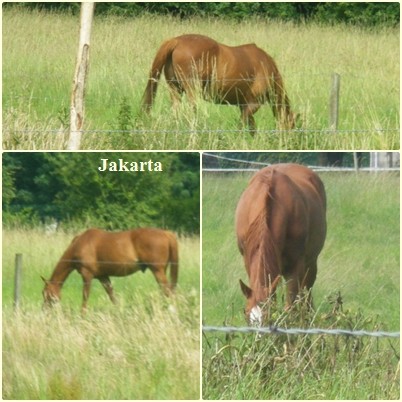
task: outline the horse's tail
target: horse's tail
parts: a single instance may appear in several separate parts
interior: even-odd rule
[[[164,67],[171,55],[177,44],[176,38],[173,38],[164,42],[159,49],[154,59],[149,76],[148,82],[142,99],[142,109],[148,112],[151,108],[156,95],[158,83],[161,74]]]
[[[261,284],[268,290],[268,295],[274,292],[281,275],[276,247],[273,241],[272,234],[269,225],[269,208],[272,203],[274,185],[275,171],[271,169],[263,175],[259,174],[255,179],[261,182],[262,188],[265,188],[265,196],[263,204],[257,218],[251,223],[247,236],[247,246],[246,263],[251,265],[252,259],[258,257],[258,270]]]
[[[273,113],[278,122],[282,125],[282,128],[291,129],[295,127],[296,121],[298,119],[298,115],[293,112],[291,108],[291,103],[286,90],[285,89],[284,81],[274,60],[270,57],[269,67],[265,73],[270,78],[267,90],[266,97],[271,100],[271,105]]]
[[[174,290],[177,284],[178,278],[179,263],[178,248],[178,244],[176,236],[171,232],[166,232],[168,233],[169,243],[169,254],[170,270],[171,290]]]

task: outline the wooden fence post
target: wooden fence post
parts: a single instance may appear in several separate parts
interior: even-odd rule
[[[14,307],[15,309],[19,307],[20,296],[21,288],[22,268],[22,254],[16,254],[15,259],[15,267],[14,288]]]
[[[354,167],[356,172],[358,172],[359,168],[359,164],[357,152],[353,152]]]
[[[70,150],[76,150],[80,148],[81,137],[84,118],[84,100],[85,82],[88,70],[89,60],[89,50],[91,29],[94,9],[94,2],[84,2],[81,4],[80,29],[80,34],[75,73],[74,75],[71,99],[70,116],[70,135],[67,148]]]
[[[334,131],[338,130],[339,107],[340,82],[340,75],[336,73],[333,73],[332,78],[330,97],[329,115],[330,129]]]

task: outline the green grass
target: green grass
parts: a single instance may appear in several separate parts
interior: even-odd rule
[[[328,235],[318,263],[318,275],[313,292],[316,309],[313,313],[283,312],[283,299],[284,285],[280,286],[278,304],[272,307],[272,324],[283,327],[332,328],[398,331],[400,323],[399,222],[399,174],[367,174],[321,173],[328,197]],[[267,336],[259,338],[252,334],[228,336],[207,332],[203,340],[203,398],[208,399],[399,399],[399,340],[321,336]],[[238,283],[239,278],[248,283],[242,259],[237,248],[234,224],[234,213],[237,202],[249,179],[251,174],[218,175],[205,173],[203,179],[203,324],[245,326],[243,312],[245,301]],[[335,302],[339,294],[344,305]]]
[[[117,307],[111,304],[100,284],[94,280],[89,301],[88,311],[83,317],[80,312],[82,297],[82,280],[76,272],[70,276],[63,287],[61,305],[50,311],[42,310],[42,282],[39,275],[49,277],[54,266],[71,239],[73,234],[59,232],[49,237],[39,230],[3,230],[3,348],[3,367],[8,369],[3,374],[3,399],[10,399],[177,399],[198,399],[200,394],[199,385],[200,371],[199,352],[199,281],[200,277],[199,254],[199,240],[195,238],[180,238],[180,268],[177,295],[168,299],[161,294],[151,273],[139,274],[123,278],[111,278],[118,301]],[[18,312],[12,308],[14,257],[17,252],[23,253],[22,295]]]
[[[237,23],[228,21],[196,18],[188,20],[152,16],[132,19],[95,17],[91,44],[90,69],[87,88],[85,132],[81,148],[93,149],[399,149],[399,29],[381,29],[374,32],[345,26],[296,25],[271,21],[253,20]],[[255,115],[259,131],[253,139],[246,131],[239,131],[239,113],[236,107],[220,106],[198,100],[196,111],[185,101],[178,115],[172,112],[166,85],[163,79],[151,117],[140,116],[139,108],[151,63],[160,44],[167,38],[190,32],[206,34],[226,44],[233,45],[254,42],[273,56],[277,62],[284,79],[293,107],[301,116],[300,131],[288,132],[274,132],[276,125],[268,104]],[[3,12],[3,141],[4,149],[60,149],[66,146],[69,103],[78,32],[78,18],[66,15],[24,11],[14,8]],[[341,74],[341,91],[339,133],[331,134],[322,131],[328,128],[328,103],[332,72]],[[132,129],[132,133],[100,132],[95,130],[117,130],[122,127]]]

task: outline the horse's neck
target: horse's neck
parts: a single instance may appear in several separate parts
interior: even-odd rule
[[[71,267],[71,263],[68,261],[60,260],[56,266],[54,270],[50,279],[50,282],[57,284],[61,287],[67,278],[71,273],[73,270]]]

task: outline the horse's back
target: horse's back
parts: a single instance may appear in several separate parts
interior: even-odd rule
[[[174,38],[176,45],[172,56],[173,62],[178,63],[183,62],[188,63],[189,60],[193,60],[196,61],[205,56],[209,58],[216,56],[219,48],[219,43],[213,39],[203,35],[193,34],[187,34]]]
[[[219,43],[213,39],[207,36],[198,34],[186,34],[174,38],[177,43],[177,46],[180,46],[184,48],[200,49],[213,47],[214,46],[219,45]]]
[[[137,256],[130,237],[130,231],[114,232],[109,232],[101,229],[91,228],[82,233],[75,238],[70,246],[74,259],[85,261],[135,261]]]
[[[107,264],[111,262],[111,266],[118,264],[129,264],[134,262],[165,263],[169,260],[172,251],[177,254],[177,241],[174,233],[160,229],[152,228],[138,228],[138,229],[116,232],[110,232],[99,229],[89,229],[77,236],[68,249],[70,258],[79,261],[91,264]],[[118,267],[115,273],[117,275]]]
[[[219,79],[239,79],[244,80],[245,76],[253,77],[259,74],[266,76],[272,72],[274,66],[276,70],[275,61],[264,51],[252,43],[238,46],[229,46],[218,42],[213,39],[203,35],[193,34],[188,34],[174,38],[176,45],[172,57],[172,62],[181,69],[185,71],[189,61],[196,62],[202,62],[204,70],[207,67],[216,69],[215,73]]]

